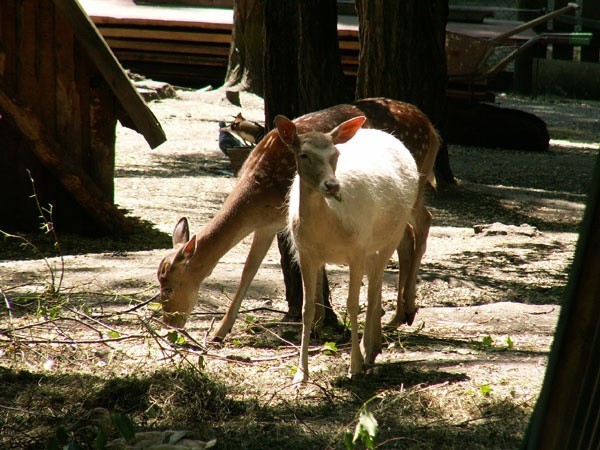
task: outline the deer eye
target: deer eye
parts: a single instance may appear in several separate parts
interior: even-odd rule
[[[164,298],[169,298],[173,293],[173,289],[169,287],[163,287],[165,288],[161,288],[161,297]]]
[[[307,153],[300,153],[299,156],[299,158],[305,160],[309,160],[309,157]]]

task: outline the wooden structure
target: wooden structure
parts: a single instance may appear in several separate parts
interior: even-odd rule
[[[151,147],[156,147],[166,139],[160,125],[137,92],[89,18],[76,0],[1,0],[0,8],[0,229],[11,231],[31,231],[39,228],[39,211],[31,198],[34,181],[37,198],[42,206],[52,205],[54,223],[59,231],[73,232],[122,234],[131,231],[131,224],[113,204],[114,185],[115,129],[117,119],[142,133]]]

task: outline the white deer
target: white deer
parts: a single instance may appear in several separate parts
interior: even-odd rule
[[[383,272],[389,259],[402,239],[419,191],[419,175],[414,158],[402,143],[390,134],[378,130],[360,129],[366,117],[358,117],[345,121],[328,133],[312,132],[299,134],[293,122],[282,116],[277,116],[275,123],[279,136],[295,155],[298,174],[290,190],[288,227],[297,251],[304,287],[303,329],[299,363],[294,382],[305,382],[308,377],[308,347],[315,310],[315,296],[319,271],[326,263],[349,264],[349,278],[347,311],[351,324],[351,360],[349,372],[351,376],[361,373],[365,364],[372,364],[381,349],[381,293]],[[358,340],[358,321],[360,287],[365,271],[368,278],[368,299],[364,332],[361,345]]]

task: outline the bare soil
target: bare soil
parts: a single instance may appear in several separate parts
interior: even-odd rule
[[[242,111],[248,119],[263,121],[262,99],[244,93],[241,108],[230,105],[222,91],[177,90],[177,98],[152,102],[151,107],[166,131],[168,142],[151,151],[137,133],[119,127],[117,140],[116,203],[139,221],[136,234],[128,240],[85,239],[57,234],[64,257],[56,257],[52,237],[28,236],[37,248],[36,252],[16,238],[5,239],[0,250],[0,448],[38,448],[64,428],[69,440],[87,446],[98,433],[89,416],[95,407],[128,415],[140,429],[187,429],[198,439],[217,439],[217,448],[343,448],[344,431],[353,431],[362,405],[373,397],[368,407],[380,424],[376,443],[383,448],[517,448],[543,381],[545,366],[566,285],[598,149],[600,102],[551,99],[535,99],[500,95],[496,103],[537,113],[548,123],[552,139],[550,152],[540,153],[450,146],[450,158],[459,186],[441,186],[427,201],[435,218],[418,285],[419,312],[413,326],[386,332],[384,349],[375,366],[362,379],[347,381],[348,345],[343,333],[331,331],[324,340],[337,343],[331,352],[323,352],[322,342],[315,342],[310,360],[312,381],[298,392],[289,385],[296,361],[299,325],[281,322],[287,307],[276,245],[270,250],[250,290],[239,319],[229,338],[219,347],[205,341],[215,320],[219,320],[234,292],[251,242],[248,237],[225,256],[201,288],[200,299],[184,335],[162,329],[156,304],[139,305],[157,293],[155,270],[170,244],[171,229],[181,216],[188,216],[193,231],[202,228],[216,213],[235,183],[227,159],[217,147],[218,123]],[[346,268],[334,266],[330,268],[333,304],[343,322],[347,277]],[[386,272],[383,299],[386,321],[394,310],[396,271],[392,263]]]

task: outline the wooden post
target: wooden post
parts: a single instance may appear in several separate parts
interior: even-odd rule
[[[533,73],[533,61],[535,57],[545,58],[546,46],[537,45],[527,50],[516,59],[514,73],[513,86],[516,91],[523,94],[531,94],[534,88]],[[547,7],[547,0],[519,0],[518,7],[524,9],[541,9]],[[525,21],[531,20],[530,14],[520,13],[518,19]],[[540,31],[541,27],[538,27],[534,30]]]

